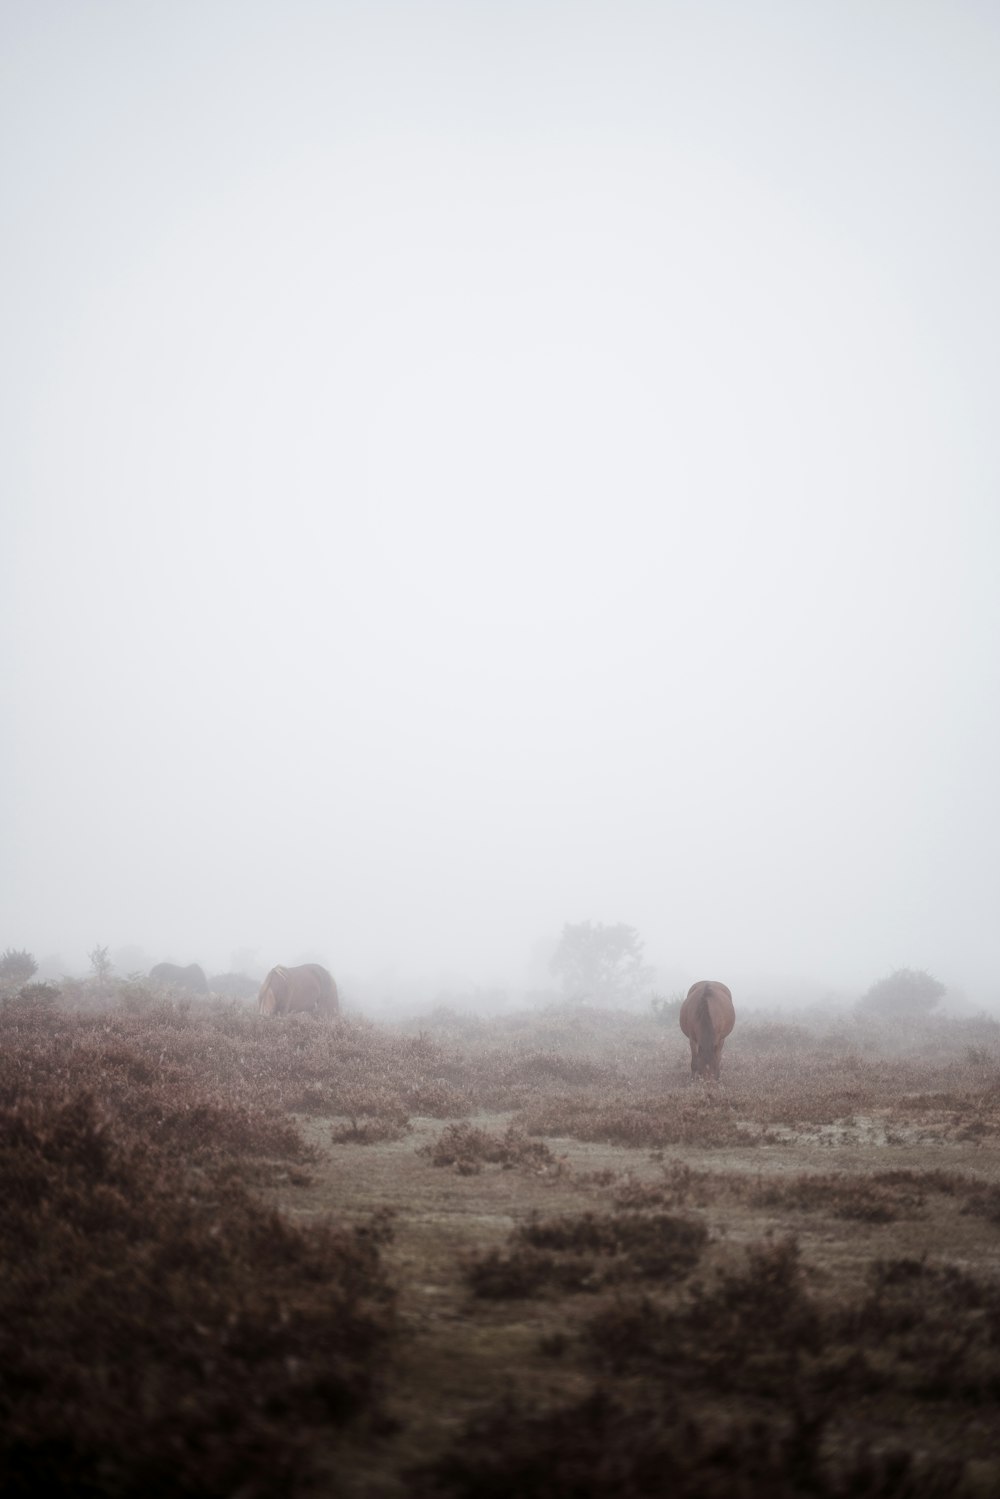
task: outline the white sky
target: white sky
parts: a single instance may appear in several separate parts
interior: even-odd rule
[[[0,0],[0,502],[3,513],[0,943],[76,959],[100,942],[225,969],[234,947],[256,947],[263,964],[319,953],[337,973],[516,985],[566,920],[626,921],[639,928],[653,962],[739,987],[795,979],[858,989],[903,964],[996,996],[1000,828],[1000,9],[989,3],[517,3],[182,0],[169,5]]]

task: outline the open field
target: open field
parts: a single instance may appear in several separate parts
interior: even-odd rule
[[[1000,1393],[1000,1027],[991,1021],[933,1022],[891,1033],[849,1018],[782,1023],[741,1016],[724,1056],[721,1086],[691,1082],[684,1038],[648,1017],[564,1009],[478,1021],[440,1011],[411,1027],[264,1019],[239,1006],[174,1000],[129,984],[54,996],[34,986],[6,997],[0,1015],[0,1166],[4,1199],[0,1336],[1,1482],[6,1493],[144,1494],[531,1495],[984,1495],[1000,1489],[995,1414]]]

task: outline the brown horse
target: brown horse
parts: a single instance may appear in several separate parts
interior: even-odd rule
[[[691,1070],[693,1074],[718,1079],[724,1040],[734,1028],[735,1014],[731,992],[725,984],[715,981],[699,981],[691,987],[681,1008],[679,1019],[682,1032],[689,1039],[691,1050]]]
[[[328,1018],[339,1013],[339,998],[336,984],[328,970],[317,963],[291,967],[277,966],[271,969],[262,984],[258,996],[259,1012],[264,1015],[285,1015],[295,1013],[309,1013]]]

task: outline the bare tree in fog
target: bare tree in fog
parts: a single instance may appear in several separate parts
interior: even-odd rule
[[[93,975],[98,981],[103,982],[109,978],[113,970],[114,965],[110,957],[108,946],[97,945],[88,955]]]

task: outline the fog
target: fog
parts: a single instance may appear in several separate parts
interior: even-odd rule
[[[1000,13],[989,3],[377,3],[101,4],[7,0],[0,9],[0,340],[3,686],[0,943],[79,967],[96,943],[210,968],[319,958],[361,995],[538,988],[564,922],[631,923],[667,986],[718,976],[740,994],[857,993],[899,965],[925,969],[984,1003],[1000,995],[996,926],[1000,837],[1000,547]]]

